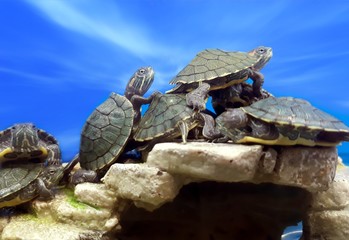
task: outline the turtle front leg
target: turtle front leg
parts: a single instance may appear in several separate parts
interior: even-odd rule
[[[135,125],[140,121],[141,117],[141,107],[142,105],[151,103],[151,102],[155,96],[161,94],[161,93],[157,91],[153,93],[147,98],[143,97],[139,95],[133,95],[130,100],[133,106],[135,112],[134,119],[134,125]]]
[[[250,69],[249,69],[248,73],[248,77],[252,79],[253,81],[253,86],[252,84],[253,89],[253,93],[254,93],[256,97],[261,97],[262,95],[262,86],[264,82],[264,75],[261,73],[257,71]]]
[[[41,178],[38,178],[36,181],[36,185],[38,193],[38,199],[41,200],[49,200],[53,199],[54,195],[52,191],[47,188],[44,182]]]
[[[209,84],[200,82],[198,87],[194,90],[186,94],[186,101],[187,105],[191,107],[195,110],[201,111],[206,109],[206,100],[208,96],[208,93],[210,89],[210,85]]]

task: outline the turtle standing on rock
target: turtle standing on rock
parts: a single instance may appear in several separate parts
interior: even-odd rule
[[[217,127],[226,139],[231,139],[235,143],[248,143],[250,142],[269,145],[294,145],[317,146],[335,146],[344,141],[349,141],[349,129],[343,122],[324,112],[314,107],[306,100],[290,97],[281,97],[277,98],[272,96],[256,102],[249,106],[245,107],[228,109],[216,118]]]
[[[36,127],[33,123],[22,123],[20,124],[16,124],[0,132],[0,163],[11,162],[29,162],[31,161],[44,162],[46,161],[48,165],[61,165],[61,154],[59,146],[57,140],[51,135],[45,131]]]
[[[102,177],[109,166],[115,162],[122,153],[132,135],[134,125],[139,121],[141,105],[151,101],[153,94],[148,98],[142,97],[149,88],[153,81],[154,77],[154,70],[150,67],[142,67],[133,74],[128,83],[125,92],[125,97],[115,93],[111,93],[109,98],[96,108],[88,118],[82,130],[81,136],[80,147],[78,158],[82,169],[74,174],[72,179],[73,185],[85,181],[94,181]]]
[[[207,96],[202,96],[192,95],[190,92],[197,88],[208,88],[206,95],[210,91],[227,88],[232,85],[238,84],[250,78],[253,80],[253,93],[258,97],[263,96],[261,91],[264,80],[264,76],[259,72],[272,57],[272,49],[269,47],[260,46],[248,52],[229,52],[218,49],[207,49],[197,54],[195,58],[170,81],[170,84],[177,84],[174,88],[166,92],[169,93],[184,93],[189,92],[187,96],[187,103],[195,109],[204,109],[205,104],[203,100]]]
[[[53,188],[61,185],[61,180],[66,179],[77,162],[76,159],[65,166],[59,165],[50,165],[46,166],[42,163],[32,163],[20,164],[11,162],[4,167],[0,168],[0,208],[16,206],[32,200],[37,197],[41,200],[49,200],[53,198]]]

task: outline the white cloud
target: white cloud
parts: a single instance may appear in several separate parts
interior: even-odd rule
[[[130,21],[118,15],[118,10],[115,5],[111,6],[113,9],[112,21],[110,20],[111,16],[104,16],[101,12],[97,17],[93,10],[95,6],[91,5],[87,10],[83,8],[73,6],[73,3],[77,3],[76,1],[72,2],[51,0],[26,0],[30,3],[44,13],[50,19],[62,27],[93,37],[99,38],[107,41],[127,50],[140,57],[166,55],[170,54],[171,49],[161,45],[149,37],[146,27],[140,27],[133,25]]]

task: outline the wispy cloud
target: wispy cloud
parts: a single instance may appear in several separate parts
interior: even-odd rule
[[[26,0],[31,4],[41,11],[43,13],[51,20],[63,27],[86,35],[90,37],[100,38],[127,50],[140,57],[151,56],[168,55],[171,49],[158,43],[148,35],[146,27],[132,25],[131,21],[126,21],[128,20],[119,16],[117,7],[113,5],[113,12],[112,21],[109,19],[104,19],[103,13],[93,17],[94,6],[92,5],[83,11],[80,10],[79,6],[75,6],[70,1],[40,0]]]

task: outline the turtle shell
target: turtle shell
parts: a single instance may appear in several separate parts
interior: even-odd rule
[[[125,97],[112,92],[110,97],[104,102],[96,108],[88,118],[82,130],[79,155],[81,167],[88,170],[100,170],[110,165],[118,158],[125,146],[131,134],[133,123],[134,111],[131,102]]]
[[[40,176],[43,171],[43,164],[33,164],[27,163],[29,164],[15,164],[6,167],[0,168],[0,174],[1,178],[0,183],[0,207],[10,206],[14,206],[32,199],[21,199],[19,196],[20,192],[26,188],[36,180]],[[33,188],[33,192],[37,189]]]
[[[218,78],[240,72],[248,68],[252,67],[259,62],[262,57],[261,55],[256,55],[245,52],[241,52],[237,51],[233,52],[224,51],[219,49],[207,49],[198,53],[195,58],[170,81],[170,84],[174,84],[183,83],[187,84],[195,82],[208,81],[212,81]],[[246,76],[236,76],[237,80]]]
[[[195,126],[196,126],[196,122],[192,118],[193,110],[186,105],[186,94],[157,94],[155,96],[146,112],[142,118],[137,129],[134,134],[134,139],[137,141],[142,141],[151,140],[160,137],[175,137],[176,135],[180,135],[180,131],[178,129],[178,125],[180,121],[184,121],[188,123],[189,130]]]
[[[19,123],[21,124],[16,124],[0,132],[0,162],[14,161],[18,162],[21,161],[45,162],[46,158],[49,164],[59,164],[61,161],[60,156],[60,151],[57,140],[51,135],[45,131],[36,127],[31,123]]]
[[[242,107],[242,110],[253,117],[269,123],[274,123],[280,125],[289,125],[297,127],[303,127],[312,130],[319,130],[329,132],[336,132],[349,133],[349,129],[343,122],[313,106],[306,100],[290,97],[268,97],[268,98],[258,101],[251,105],[246,107]]]

